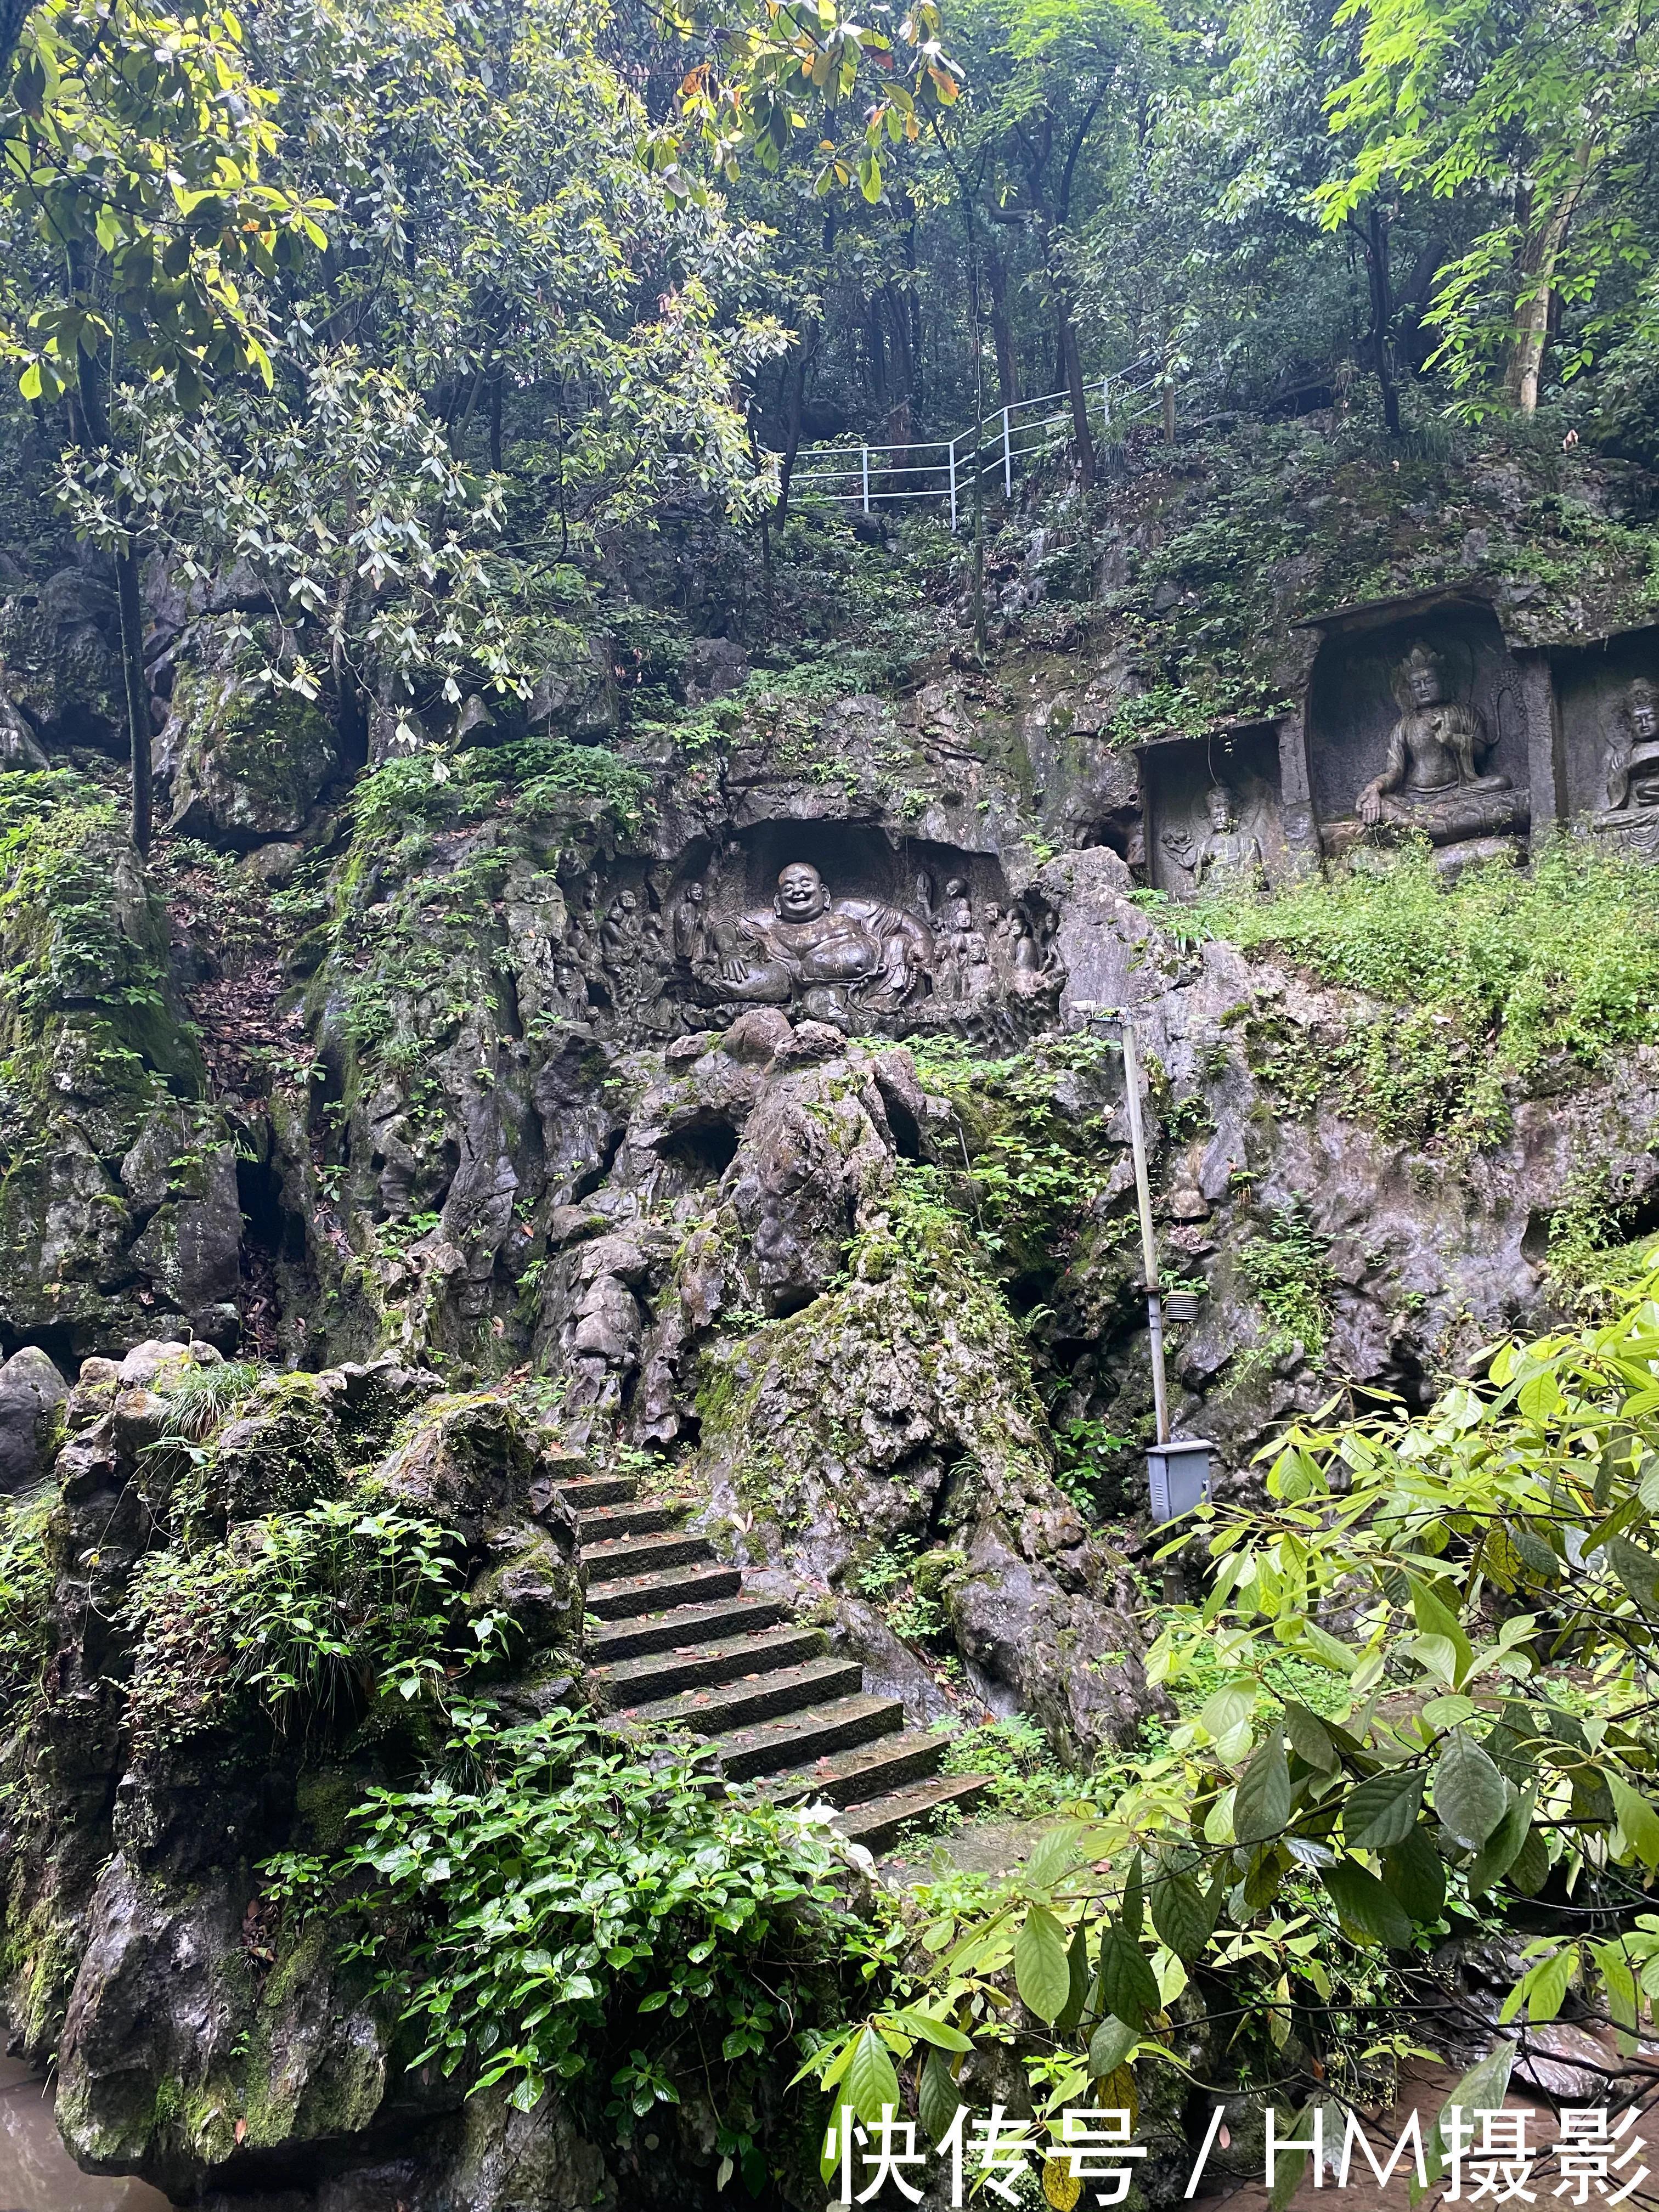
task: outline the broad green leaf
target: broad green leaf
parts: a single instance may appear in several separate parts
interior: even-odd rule
[[[1500,1772],[1486,1752],[1461,1729],[1449,1738],[1434,1769],[1434,1807],[1437,1816],[1454,1839],[1469,1850],[1478,1850],[1498,1826],[1508,1804],[1508,1790]]]
[[[1501,2110],[1508,2093],[1510,2078],[1516,2054],[1516,2045],[1505,2039],[1498,2039],[1491,2052],[1467,2072],[1441,2106],[1426,2149],[1425,2168],[1431,2186],[1446,2171],[1445,2132],[1454,2112],[1461,2112],[1467,2124],[1476,2112]],[[1414,2177],[1413,2203],[1417,2201]]]
[[[1286,1705],[1284,1717],[1291,1747],[1310,1767],[1324,1773],[1334,1773],[1340,1766],[1340,1756],[1322,1720],[1304,1707],[1293,1702]]]
[[[1443,1639],[1451,1645],[1455,1656],[1449,1677],[1452,1688],[1461,1687],[1474,1663],[1473,1648],[1455,1614],[1427,1584],[1413,1579],[1411,1584],[1413,1611],[1419,1629],[1425,1638]]]
[[[1109,2013],[1094,2031],[1088,2050],[1088,2067],[1091,2076],[1097,2080],[1103,2079],[1126,2063],[1138,2046],[1139,2038],[1137,2029]]]
[[[1342,1803],[1343,1838],[1351,1849],[1383,1849],[1403,1842],[1416,1826],[1427,1777],[1422,1770],[1384,1771],[1360,1784]]]
[[[1498,2015],[1500,2025],[1513,2021],[1524,2002],[1528,2021],[1534,2024],[1547,2023],[1558,2017],[1577,1959],[1577,1946],[1568,1943],[1550,1956],[1536,1962],[1523,1973],[1504,2001]]]
[[[896,2111],[901,2102],[897,2079],[892,2059],[884,2043],[873,2027],[866,2027],[860,2033],[841,2087],[841,2101],[851,2106],[866,2128],[879,2123],[884,2106]]]
[[[1138,1942],[1121,1925],[1112,1924],[1103,1931],[1101,1945],[1100,1968],[1103,1995],[1109,2011],[1139,2031],[1145,2029],[1148,2018],[1160,2008],[1158,1987],[1152,1966]]]
[[[974,2049],[971,2039],[949,2022],[939,2020],[919,2008],[907,2008],[896,2011],[891,2016],[895,2024],[915,2039],[947,2052],[965,2054]]]
[[[1530,1796],[1517,1796],[1506,1809],[1503,1818],[1466,1872],[1470,1896],[1477,1899],[1510,1870],[1522,1850],[1530,1830],[1533,1802]]]
[[[1343,1921],[1361,1934],[1393,1949],[1408,1948],[1413,1937],[1413,1923],[1399,1901],[1376,1877],[1351,1859],[1323,1870],[1321,1877]]]
[[[1304,2178],[1311,2154],[1306,2149],[1275,2156],[1273,2180],[1267,2199],[1271,2212],[1285,2212]],[[1310,2103],[1291,2119],[1275,2106],[1277,2136],[1279,2142],[1308,2141],[1311,2136],[1314,2105]]]
[[[1183,1960],[1195,1960],[1207,1942],[1214,1927],[1214,1913],[1194,1878],[1189,1874],[1167,1874],[1156,1877],[1152,1888],[1152,1917],[1154,1928],[1164,1942]]]
[[[1062,1925],[1047,1908],[1034,1905],[1029,1911],[1013,1944],[1016,1986],[1022,2002],[1037,2018],[1052,2024],[1066,2003],[1071,1984],[1066,1942]]]
[[[1133,1858],[1124,1887],[1121,1911],[1121,1923],[1128,1933],[1138,1939],[1142,1933],[1144,1916],[1144,1893],[1143,1854],[1138,1850]]]
[[[1069,1987],[1066,2002],[1054,2023],[1056,2033],[1062,2037],[1072,2035],[1080,2021],[1089,1994],[1090,1973],[1086,1930],[1084,1920],[1080,1917],[1073,1932],[1067,1953]]]
[[[942,2141],[953,2122],[962,2099],[942,2053],[936,2049],[929,2049],[918,2083],[918,2112],[924,2130],[935,2144]]]
[[[1234,1839],[1241,1844],[1261,1843],[1277,1836],[1290,1820],[1291,1790],[1283,1736],[1276,1727],[1256,1752],[1238,1783],[1233,1807]]]
[[[1033,1847],[1024,1872],[1029,1888],[1049,1889],[1064,1879],[1077,1864],[1079,1856],[1078,1839],[1084,1831],[1085,1823],[1067,1821],[1047,1831]]]
[[[1523,1895],[1533,1896],[1537,1894],[1548,1877],[1551,1862],[1547,1841],[1536,1826],[1529,1828],[1519,1853],[1508,1869],[1508,1881],[1510,1887]]]
[[[1420,1825],[1400,1843],[1384,1854],[1382,1881],[1387,1887],[1416,1923],[1425,1925],[1438,1919],[1445,1903],[1447,1887],[1446,1867],[1428,1826]]]
[[[1607,2009],[1618,2033],[1622,2055],[1633,2056],[1640,2022],[1637,1984],[1634,1971],[1620,1942],[1615,1941],[1590,1946],[1591,1953],[1602,1979],[1607,1995]]]
[[[1626,1591],[1647,1612],[1659,1612],[1659,1560],[1621,1536],[1616,1536],[1606,1547],[1615,1576]]]
[[[1620,1777],[1610,1771],[1605,1776],[1616,1808],[1620,1827],[1638,1857],[1649,1869],[1659,1869],[1659,1813],[1650,1801]]]

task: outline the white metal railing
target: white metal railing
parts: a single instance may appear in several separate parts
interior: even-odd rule
[[[1015,473],[1064,449],[1073,432],[1071,395],[1062,392],[1014,404],[985,417],[976,453],[973,428],[947,441],[916,441],[901,445],[844,444],[800,448],[791,477],[791,489],[857,503],[866,514],[880,501],[936,496],[947,503],[953,532],[964,501],[970,501],[975,477],[1000,477],[1004,497],[1012,498]],[[1085,416],[1099,424],[1107,440],[1120,440],[1133,422],[1160,412],[1168,379],[1161,370],[1141,384],[1104,379],[1085,389]]]

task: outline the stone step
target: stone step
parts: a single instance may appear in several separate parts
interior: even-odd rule
[[[688,1610],[699,1604],[738,1598],[743,1585],[739,1569],[711,1560],[679,1567],[672,1572],[648,1571],[648,1561],[640,1562],[641,1571],[618,1574],[590,1584],[586,1598],[586,1612],[605,1622],[635,1620],[659,1622],[669,1618],[670,1612]]]
[[[915,1782],[886,1795],[857,1802],[840,1815],[836,1825],[842,1834],[875,1853],[887,1850],[908,1825],[948,1805],[965,1808],[978,1800],[990,1786],[989,1778],[975,1775],[939,1776]]]
[[[586,1477],[562,1483],[557,1486],[562,1498],[579,1510],[631,1501],[637,1494],[638,1484],[635,1479],[624,1477]]]
[[[582,1510],[578,1525],[584,1553],[591,1547],[625,1537],[663,1533],[674,1528],[681,1516],[681,1510],[654,1503],[628,1503]]]
[[[611,1620],[587,1635],[587,1650],[597,1665],[608,1666],[651,1652],[672,1652],[686,1646],[768,1628],[787,1620],[787,1608],[776,1601],[738,1595],[704,1603],[672,1605],[665,1609]],[[678,1596],[683,1585],[676,1578],[667,1595]]]
[[[769,1674],[823,1653],[825,1639],[817,1629],[790,1626],[686,1644],[629,1660],[594,1667],[594,1677],[610,1710],[632,1707],[645,1698],[661,1698],[702,1686],[747,1681],[763,1674]]]
[[[871,1742],[820,1757],[810,1764],[786,1769],[768,1780],[767,1794],[784,1802],[825,1802],[842,1808],[888,1794],[937,1773],[949,1740],[941,1733],[907,1729]]]
[[[660,1573],[672,1567],[698,1565],[713,1560],[712,1548],[705,1538],[677,1532],[650,1534],[583,1544],[581,1557],[591,1583],[626,1577],[634,1577]],[[597,1610],[590,1588],[588,1610]],[[741,1579],[733,1570],[734,1584]]]
[[[820,1756],[850,1748],[903,1729],[904,1715],[902,1700],[859,1692],[760,1722],[714,1738],[710,1747],[728,1779],[743,1780],[769,1775]],[[862,1669],[854,1669],[861,1681]]]
[[[696,1690],[623,1708],[625,1717],[635,1723],[683,1725],[704,1736],[716,1736],[817,1704],[858,1693],[862,1685],[862,1667],[855,1661],[821,1657],[776,1670],[757,1680]]]

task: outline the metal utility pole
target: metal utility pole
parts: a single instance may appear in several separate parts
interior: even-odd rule
[[[1109,1017],[1118,1026],[1122,1047],[1127,1102],[1142,1243],[1153,1386],[1157,1443],[1168,1443],[1170,1432],[1159,1268],[1153,1227],[1146,1148],[1139,1089],[1140,1072],[1133,1022],[1127,1012],[1118,1010]]]

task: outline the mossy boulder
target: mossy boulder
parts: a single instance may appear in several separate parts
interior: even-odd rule
[[[126,714],[122,672],[117,647],[114,592],[89,574],[70,568],[50,578],[35,591],[0,600],[0,693],[19,708],[34,731],[51,747],[82,745],[118,753],[126,751]]]
[[[235,671],[187,665],[180,670],[174,693],[173,722],[158,762],[172,776],[171,828],[205,839],[246,847],[298,833],[340,762],[331,726],[314,702]]]

